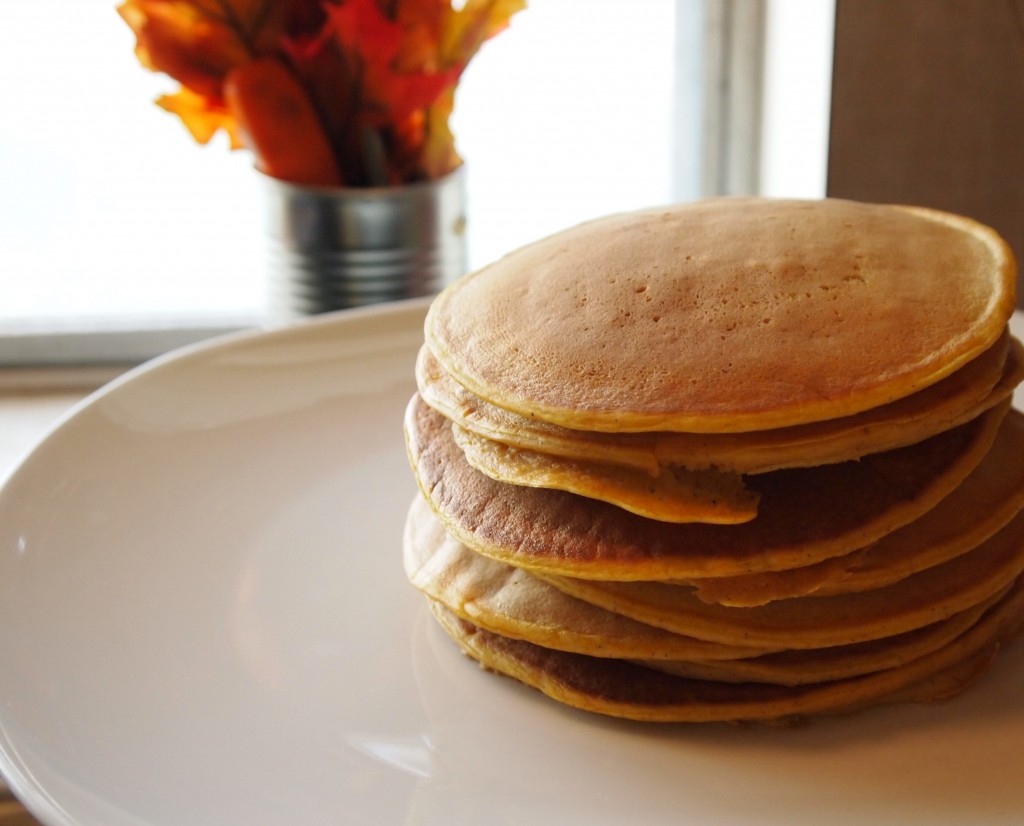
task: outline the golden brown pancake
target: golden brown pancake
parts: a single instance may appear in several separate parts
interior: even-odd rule
[[[884,586],[973,549],[999,530],[1024,507],[1024,416],[1015,411],[1006,417],[994,444],[980,464],[941,504],[910,524],[855,552],[801,568],[733,577],[695,579],[690,582],[702,600],[728,605],[747,607],[765,604],[771,601],[812,594],[827,595],[867,590]]]
[[[453,434],[468,463],[475,469],[500,482],[565,491],[609,503],[644,517],[669,522],[700,522],[718,524],[738,524],[756,517],[759,495],[745,487],[739,474],[722,472],[713,469],[691,470],[680,467],[666,467],[653,476],[641,470],[608,463],[562,458],[513,447],[479,436],[453,424]]]
[[[937,650],[950,643],[975,624],[1009,589],[1005,589],[996,596],[940,622],[897,635],[852,645],[779,652],[725,662],[706,663],[681,660],[645,660],[638,664],[678,676],[727,682],[757,682],[795,686],[846,679],[901,666]]]
[[[709,462],[716,450],[730,454],[725,464],[735,463],[736,453],[755,453],[763,464],[803,467],[852,459],[917,442],[969,420],[1011,396],[1016,382],[1005,381],[969,408],[957,411],[946,407],[908,407],[907,402],[927,394],[937,401],[935,391],[968,371],[966,367],[935,385],[887,407],[904,406],[903,418],[894,421],[883,418],[870,421],[873,410],[837,421],[858,420],[841,431],[830,430],[839,438],[816,438],[810,431],[833,423],[816,423],[766,432],[768,443],[754,444],[759,434],[621,434],[620,437],[649,436],[661,440],[655,442],[655,460],[666,440],[705,442],[680,463],[665,462],[663,455],[655,473],[607,461],[556,456],[479,435],[453,422],[453,434],[471,466],[500,482],[561,490],[615,504],[641,516],[663,521],[732,524],[748,521],[756,516],[758,496],[745,487],[737,471],[721,471],[721,463]],[[790,434],[780,453],[772,451],[772,435],[784,432]],[[1011,374],[1024,375],[1024,363],[1012,358]],[[1004,338],[971,365],[993,350],[1006,351],[1008,342]],[[709,443],[725,440],[735,443],[725,451]],[[803,432],[797,441],[792,441],[795,429]],[[737,441],[747,442],[747,449],[738,449]],[[614,439],[617,434],[593,434]]]
[[[941,649],[897,667],[854,678],[796,687],[751,683],[727,683],[678,677],[624,661],[560,652],[493,634],[458,618],[436,603],[432,607],[442,627],[466,652],[485,667],[514,678],[565,704],[592,712],[642,721],[678,722],[747,721],[783,721],[807,716],[844,713],[883,703],[944,699],[964,689],[989,663],[1000,645],[1017,631],[1024,620],[1024,597],[1018,585],[974,626]]]
[[[750,681],[794,685],[843,679],[901,665],[942,647],[972,626],[1000,595],[937,623],[882,639],[845,646],[778,652],[720,645],[678,635],[614,614],[569,596],[521,570],[480,556],[446,534],[422,498],[417,496],[410,509],[405,529],[404,554],[406,571],[412,584],[456,615],[481,628],[512,639],[521,639],[548,648],[599,657],[642,660],[641,664],[680,676],[736,682]]]
[[[899,634],[940,621],[983,602],[1013,582],[1024,569],[1024,513],[1020,514],[999,532],[972,551],[884,587],[857,593],[794,598],[745,609],[702,602],[690,589],[658,582],[610,582],[537,574],[565,593],[616,613],[687,636],[734,645],[799,649],[847,645]]]
[[[450,423],[414,395],[408,408],[405,423],[408,451],[420,488],[449,532],[478,552],[521,567],[570,576],[624,580],[671,580],[734,575],[805,566],[864,547],[921,516],[948,494],[979,464],[994,439],[1008,402],[965,425],[915,445],[845,463],[816,468],[780,471],[751,478],[751,485],[762,495],[758,519],[738,525],[674,524],[645,519],[608,504],[563,492],[501,484],[470,467],[452,437]]]
[[[839,200],[809,201],[728,198],[601,218],[531,244],[448,287],[432,304],[425,323],[426,342],[447,372],[473,393],[501,407],[574,429],[619,432],[661,430],[720,433],[770,429],[851,415],[909,395],[949,375],[993,345],[1003,331],[1014,308],[1015,264],[1006,243],[992,230],[967,218],[915,207],[873,205]]]
[[[555,649],[603,657],[713,661],[760,655],[771,649],[724,645],[682,636],[617,615],[571,597],[526,572],[476,554],[446,533],[422,497],[417,496],[409,510],[404,533],[403,556],[407,576],[414,586],[458,616],[492,632]]]
[[[1009,335],[1017,264],[997,233],[969,219],[929,209],[850,202],[724,198],[598,219],[523,248],[444,290],[428,311],[405,428],[408,453],[421,493],[409,510],[404,539],[404,567],[447,633],[477,661],[577,708],[639,720],[785,722],[805,716],[842,713],[881,703],[940,699],[962,691],[1024,622],[1024,415],[1010,408],[1013,391],[1024,378],[1024,347]]]
[[[665,465],[753,474],[793,467],[806,467],[855,459],[865,455],[915,443],[971,419],[1010,396],[1024,378],[1024,347],[1006,334],[989,349],[950,376],[906,398],[857,414],[837,419],[764,431],[734,434],[638,433],[609,433],[573,430],[499,408],[458,385],[443,369],[425,345],[417,357],[416,373],[420,394],[429,405],[461,427],[479,436],[519,449],[577,460],[621,465],[657,475]]]

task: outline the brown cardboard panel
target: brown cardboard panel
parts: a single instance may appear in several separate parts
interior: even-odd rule
[[[828,181],[828,195],[873,201],[915,203],[963,213],[996,227],[1013,247],[1019,259],[1024,260],[1024,0],[988,0],[974,3],[961,0],[837,0]],[[1018,305],[1024,307],[1024,278],[1018,278]]]

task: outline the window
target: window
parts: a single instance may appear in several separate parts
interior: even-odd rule
[[[0,363],[140,359],[195,337],[261,322],[265,307],[260,192],[246,153],[229,153],[223,143],[199,148],[176,120],[150,102],[174,83],[144,70],[134,59],[132,34],[115,14],[113,0],[78,0],[54,12],[36,4],[9,4],[0,11],[0,26],[10,34],[0,60],[5,82],[0,88],[0,181]],[[478,266],[525,242],[595,215],[700,196],[703,70],[715,8],[763,7],[765,0],[651,0],[627,5],[615,0],[590,0],[585,4],[533,0],[506,31],[483,47],[460,83],[453,127],[468,169],[470,267]],[[808,9],[797,0],[770,0],[767,32],[787,5],[802,21]]]

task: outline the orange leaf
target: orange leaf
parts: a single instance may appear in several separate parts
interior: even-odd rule
[[[324,34],[334,39],[359,62],[355,72],[363,86],[362,112],[368,122],[375,125],[394,123],[431,104],[458,79],[458,72],[445,69],[403,71],[397,61],[405,35],[402,25],[385,17],[373,0],[347,0],[342,4],[325,7],[329,19]]]
[[[157,101],[158,105],[165,110],[178,116],[190,133],[195,141],[204,145],[209,142],[218,130],[224,130],[228,135],[232,149],[238,149],[243,145],[236,120],[226,109],[187,89],[183,88],[174,94],[161,96]]]
[[[225,95],[229,109],[238,120],[246,145],[255,153],[257,169],[273,177],[299,184],[320,185],[339,185],[341,179],[331,148],[307,94],[293,74],[280,61],[264,59],[241,66],[229,73],[225,86]]]
[[[181,0],[128,0],[117,10],[137,37],[136,53],[141,63],[148,68],[167,74],[194,92],[214,100],[220,100],[221,82],[228,71],[250,58],[245,46],[231,29],[218,20],[211,18],[198,4]]]
[[[457,10],[453,0],[124,0],[117,10],[135,33],[137,58],[148,68],[168,74],[182,85],[180,92],[159,99],[159,106],[178,115],[197,141],[206,144],[218,130],[226,130],[233,147],[243,144],[255,151],[257,166],[275,177],[320,184],[344,179],[348,185],[383,185],[442,175],[461,164],[448,123],[460,74],[483,42],[506,26],[511,15],[525,6],[525,0],[465,0]]]

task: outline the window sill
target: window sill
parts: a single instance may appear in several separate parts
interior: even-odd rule
[[[80,366],[137,364],[159,355],[200,341],[260,325],[265,320],[255,317],[242,317],[195,324],[161,324],[143,321],[135,326],[106,327],[99,325],[90,328],[27,330],[6,332],[0,336],[0,375],[9,367],[16,371],[20,368],[47,368],[64,367],[78,370]],[[0,393],[7,386],[0,382]]]
[[[0,782],[0,826],[38,826],[38,822],[15,800],[3,788]]]
[[[123,369],[111,368],[14,369],[0,370],[0,480],[5,479],[21,460],[63,416],[90,393],[118,375]]]

